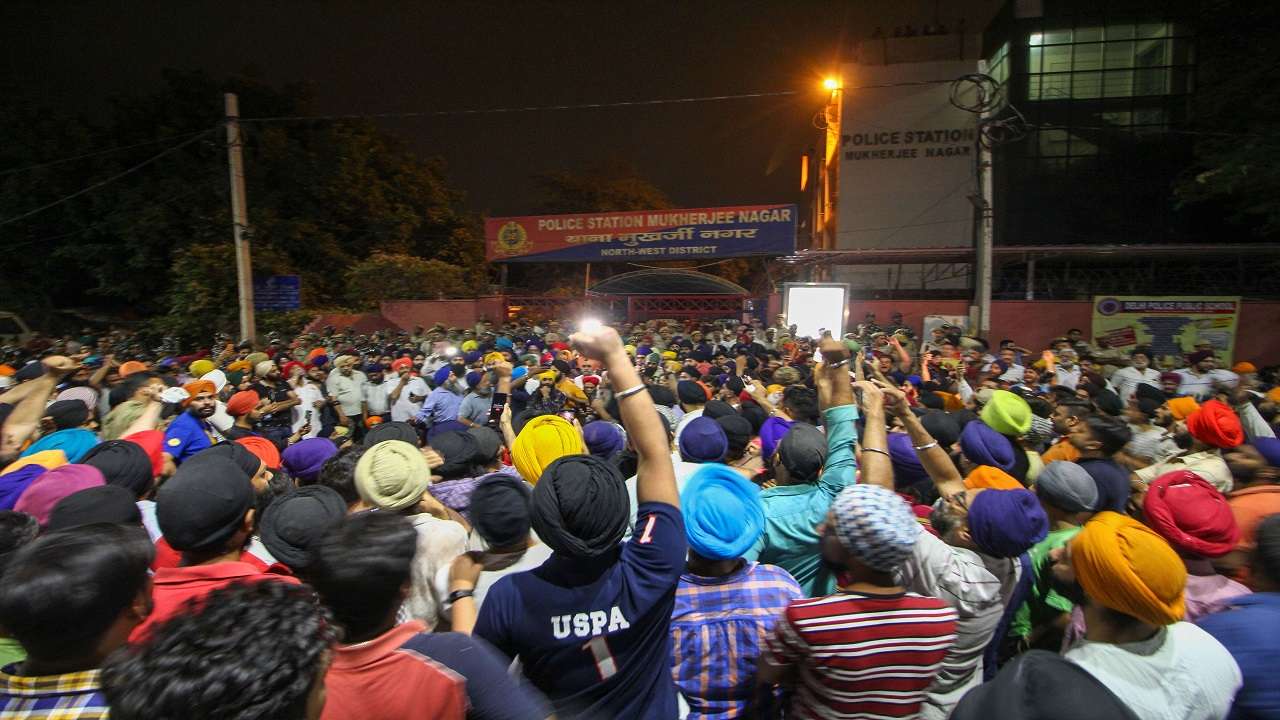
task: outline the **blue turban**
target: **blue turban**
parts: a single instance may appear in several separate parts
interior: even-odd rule
[[[495,340],[495,347],[499,350],[512,351],[514,346],[512,340],[506,337],[500,337]]]
[[[524,378],[528,373],[528,367],[521,365],[512,369],[511,379],[513,382]]]
[[[456,420],[435,423],[427,433],[428,444],[434,437],[444,433],[455,432],[466,432],[469,427]]]
[[[281,463],[291,476],[305,484],[312,484],[318,481],[318,476],[325,463],[339,452],[336,445],[330,439],[317,437],[302,440],[286,448],[281,455]]]
[[[367,363],[362,369],[363,372],[367,374],[374,373],[381,373],[385,371],[385,369],[380,363]]]
[[[642,357],[647,356],[652,353],[652,348],[647,345],[639,345],[636,349],[636,357]]]
[[[589,423],[583,427],[583,437],[590,454],[607,460],[613,457],[623,449],[625,442],[621,429],[613,423],[598,420]]]
[[[465,363],[469,365],[481,360],[482,354],[478,351],[470,351],[463,354],[463,358]]]
[[[1268,437],[1258,437],[1250,442],[1253,446],[1264,458],[1271,467],[1280,467],[1280,439]]]
[[[328,364],[329,360],[328,356],[323,354],[319,354],[312,358],[311,362],[314,367],[323,367]]]
[[[759,489],[735,470],[721,464],[706,464],[693,474],[686,485],[680,499],[688,543],[692,551],[709,560],[726,560],[739,558],[752,547],[764,531],[765,517]]]
[[[968,526],[971,537],[980,551],[992,557],[1010,558],[1019,556],[1045,537],[1048,531],[1048,519],[1039,501],[1032,492],[1024,489],[1014,490],[1001,490],[987,489],[977,493],[970,504],[968,512]]]
[[[75,464],[94,447],[99,444],[99,440],[93,432],[80,428],[70,428],[52,433],[39,439],[22,452],[19,457],[25,457],[35,453],[50,450],[62,450],[69,464]]]
[[[894,473],[895,487],[900,488],[909,487],[930,479],[918,456],[908,435],[904,433],[888,433],[888,449]]]
[[[466,374],[465,379],[468,387],[475,388],[480,382],[483,377],[484,372],[480,370],[472,370]]]
[[[714,419],[703,416],[699,416],[687,424],[680,433],[678,444],[681,457],[685,462],[702,463],[718,463],[724,460],[728,451],[728,440],[723,428]]]
[[[1010,440],[979,420],[965,425],[961,433],[960,440],[961,449],[965,457],[976,465],[988,465],[997,467],[1006,472],[1012,472],[1015,463],[1014,450]]]
[[[436,387],[443,385],[452,371],[450,365],[445,365],[437,369],[433,376],[433,382]]]
[[[768,418],[761,427],[759,435],[761,440],[762,457],[767,461],[772,457],[781,439],[791,428],[794,422],[786,420],[774,416]]]

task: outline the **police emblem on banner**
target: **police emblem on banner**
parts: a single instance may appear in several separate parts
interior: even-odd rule
[[[496,239],[496,250],[498,254],[506,256],[517,255],[527,252],[531,245],[527,233],[521,224],[512,221],[506,223],[499,229]]]

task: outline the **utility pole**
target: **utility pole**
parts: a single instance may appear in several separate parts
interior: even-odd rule
[[[971,319],[977,327],[973,330],[977,336],[985,337],[989,334],[991,321],[994,228],[993,155],[988,143],[983,141],[981,135],[981,124],[996,113],[989,108],[979,118],[978,159],[977,169],[980,195],[974,204],[981,214],[978,234],[975,240],[975,299],[976,311]],[[986,73],[988,69],[984,60],[979,62],[979,72]]]
[[[249,239],[246,234],[248,223],[242,152],[242,141],[239,122],[238,97],[233,93],[224,93],[226,132],[229,166],[234,242],[236,259],[240,333],[240,341],[253,341],[256,337],[251,256]]]

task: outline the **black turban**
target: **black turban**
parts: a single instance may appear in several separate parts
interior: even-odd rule
[[[470,502],[470,519],[477,533],[492,547],[502,548],[512,546],[528,540],[531,523],[530,513],[531,492],[527,484],[520,478],[507,473],[499,472],[487,476],[474,488]]]
[[[98,444],[80,459],[80,463],[98,468],[102,473],[108,485],[120,486],[130,491],[138,499],[143,498],[151,489],[154,481],[153,468],[147,453],[136,443],[124,440],[111,440]]]
[[[961,428],[956,419],[944,412],[938,411],[928,411],[920,419],[923,426],[945,451],[950,452],[953,445],[958,442],[961,434]]]
[[[50,513],[47,528],[49,532],[99,523],[141,525],[141,515],[134,496],[128,489],[115,485],[105,485],[85,489],[67,496],[54,505]]]
[[[555,551],[576,557],[594,558],[615,549],[630,524],[630,504],[625,482],[616,467],[603,460],[587,455],[572,455],[558,459],[546,468],[533,492],[531,523],[540,538]]]
[[[363,441],[363,446],[367,448],[387,440],[399,440],[407,442],[416,447],[420,446],[420,440],[417,432],[412,425],[405,422],[395,421],[376,425],[367,431]]]
[[[58,430],[63,430],[81,427],[89,418],[90,412],[88,407],[79,400],[61,400],[50,404],[45,410],[44,416],[52,419],[53,423]]]
[[[478,443],[475,437],[466,432],[444,432],[431,439],[431,448],[443,457],[445,463],[435,470],[445,479],[452,479],[464,476],[471,468],[478,453]]]

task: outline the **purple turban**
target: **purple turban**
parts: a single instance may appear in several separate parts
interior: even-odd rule
[[[998,467],[1006,472],[1012,472],[1015,463],[1014,450],[1010,440],[979,420],[965,425],[960,436],[961,449],[965,457],[977,465],[986,465]]]
[[[929,476],[925,470],[914,448],[910,437],[904,433],[896,432],[888,434],[888,449],[894,473],[895,488],[903,488],[915,485],[920,482],[929,480]]]
[[[106,479],[98,468],[86,465],[70,464],[47,471],[35,480],[21,495],[14,506],[14,510],[34,516],[42,527],[46,525],[53,507],[62,499],[74,493],[88,488],[106,485]]]
[[[968,512],[968,524],[972,540],[982,552],[993,557],[1011,558],[1019,556],[1035,544],[1046,537],[1048,530],[1048,519],[1039,501],[1033,493],[1025,489],[1013,490],[1001,490],[987,489],[977,493],[972,500]]]
[[[312,365],[319,368],[323,367],[328,364],[329,360],[328,355],[320,354],[313,357],[311,361]]]
[[[724,461],[728,451],[728,440],[723,428],[714,419],[699,416],[687,424],[680,433],[678,444],[681,457],[685,462],[702,463],[715,463]]]
[[[1265,459],[1268,465],[1275,467],[1280,467],[1280,439],[1267,437],[1259,437],[1254,439],[1251,443]]]
[[[612,423],[598,420],[589,423],[583,427],[584,442],[591,454],[604,459],[610,459],[623,449],[625,442],[621,429]]]
[[[320,471],[329,459],[337,455],[338,449],[330,439],[317,437],[303,440],[286,448],[281,457],[282,464],[289,474],[303,484],[311,484],[317,482]]]
[[[795,421],[784,420],[775,416],[767,418],[761,427],[759,435],[761,440],[762,457],[767,461],[772,457],[781,439],[790,429]]]

